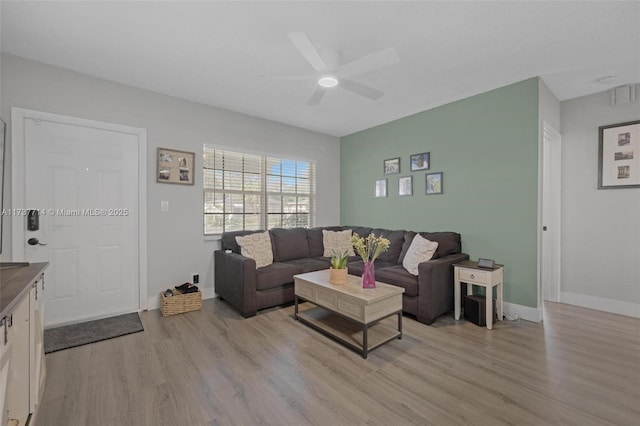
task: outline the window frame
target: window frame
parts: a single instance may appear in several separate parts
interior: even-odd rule
[[[257,214],[259,225],[255,230],[265,230],[276,228],[314,227],[316,222],[317,176],[317,161],[296,157],[285,158],[275,154],[245,150],[240,151],[236,149],[212,144],[203,144],[203,237],[217,237],[226,232],[230,232],[225,221],[225,216],[229,214],[226,205],[228,195],[243,195],[242,212],[242,229],[232,229],[232,231],[247,230],[254,230],[253,227],[247,229],[246,217],[255,213],[247,213],[245,195],[258,195],[260,199],[260,210]],[[232,170],[242,174],[242,189],[224,189],[225,171],[232,171],[224,168],[216,168],[215,159],[216,152],[228,153],[242,157],[243,164],[242,171]],[[244,171],[244,162],[245,156],[255,156],[260,157],[260,166],[259,170],[261,186],[260,190],[245,190],[245,173],[255,173]],[[208,195],[215,197],[216,194],[221,194],[223,198],[222,213],[207,212]],[[222,215],[222,231],[207,232],[207,216]],[[216,188],[216,183],[207,185],[207,179],[212,171],[221,171],[223,176],[220,188]],[[280,210],[276,212],[271,212],[269,207],[270,197],[280,197]],[[280,182],[279,191],[269,190],[268,181],[269,176],[279,178]],[[287,197],[295,197],[295,212],[286,212],[284,202]],[[294,179],[295,192],[285,192],[282,183],[284,179]],[[293,175],[286,175],[283,169],[284,162],[293,162],[295,169]],[[275,174],[268,170],[268,164],[275,161],[280,163],[279,174]],[[308,180],[309,192],[299,192],[300,180]],[[301,163],[308,168],[308,177],[300,176],[298,168]],[[278,226],[272,226],[270,218],[279,214],[281,218]],[[292,214],[295,216],[294,223],[287,225],[284,221],[285,216]],[[205,160],[208,150],[214,156],[213,167],[209,166],[210,162]],[[307,215],[306,225],[300,225],[299,215]],[[307,203],[298,203],[301,198],[308,199]],[[301,206],[308,211],[302,212],[297,211]]]

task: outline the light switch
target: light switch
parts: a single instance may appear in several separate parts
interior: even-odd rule
[[[168,212],[169,208],[169,202],[167,201],[161,201],[161,212]]]

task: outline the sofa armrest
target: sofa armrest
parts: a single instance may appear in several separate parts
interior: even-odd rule
[[[215,283],[214,281],[215,292],[232,306],[238,310],[243,317],[250,317],[255,315],[257,311],[256,278],[256,264],[254,260],[236,253],[227,253],[222,250],[214,251]]]
[[[417,317],[418,321],[428,324],[433,323],[438,316],[453,309],[453,264],[469,259],[469,255],[462,253],[458,253],[449,255],[422,263],[418,265],[418,296]]]

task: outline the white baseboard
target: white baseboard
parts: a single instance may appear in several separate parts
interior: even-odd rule
[[[503,308],[504,314],[507,318],[516,316],[521,319],[538,323],[542,321],[542,311],[540,308],[536,308],[505,302],[503,302]]]
[[[565,292],[561,292],[560,297],[560,302],[564,303],[598,310],[606,312],[640,318],[640,304],[627,302],[574,293]]]
[[[148,298],[147,303],[147,309],[149,310],[160,309],[160,297],[158,292],[158,295]],[[214,298],[217,297],[213,288],[201,288],[203,300]]]

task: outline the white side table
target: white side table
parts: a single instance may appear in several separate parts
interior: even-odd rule
[[[493,293],[493,287],[497,287],[496,311],[497,311],[498,320],[501,321],[503,317],[503,265],[496,264],[493,269],[483,268],[479,268],[477,262],[467,260],[454,265],[454,299],[455,319],[459,321],[461,312],[461,282],[467,283],[467,295],[472,295],[472,285],[480,286],[485,288],[486,302],[486,325],[488,329],[492,329],[493,319],[493,309],[492,305]]]

